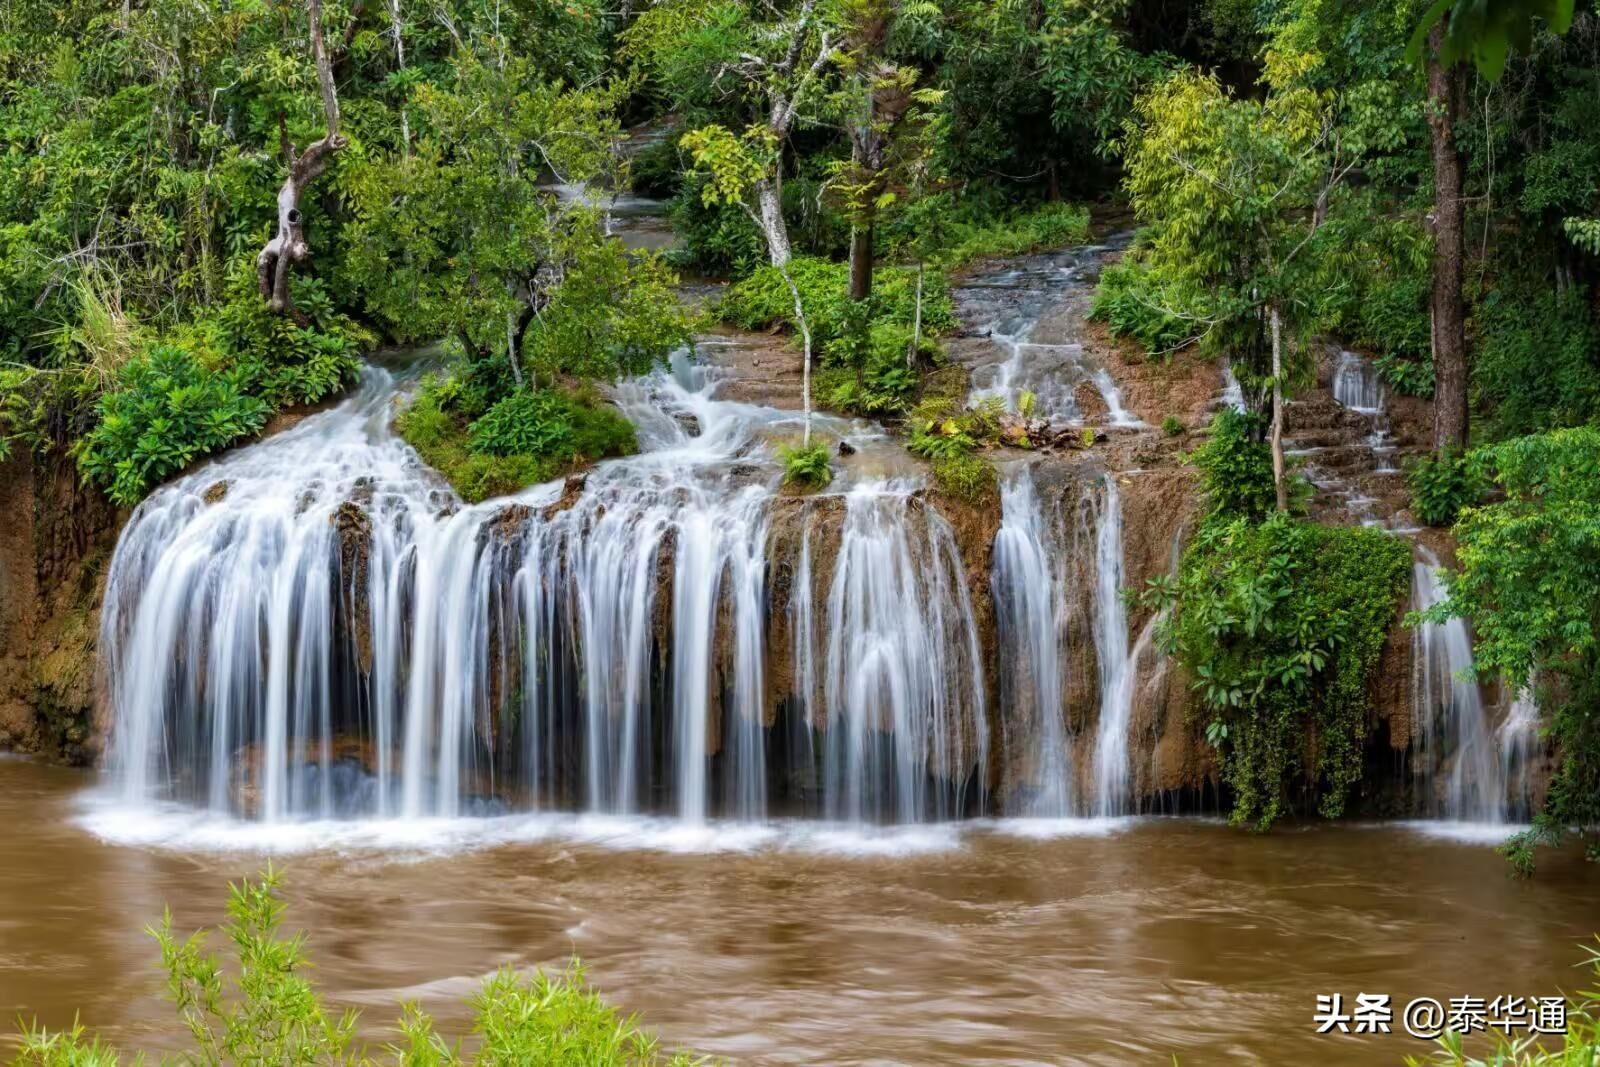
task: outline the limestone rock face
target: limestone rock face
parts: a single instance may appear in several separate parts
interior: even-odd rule
[[[105,572],[121,521],[117,510],[99,492],[82,487],[73,464],[65,458],[39,458],[19,448],[0,468],[0,660],[0,746],[79,764],[93,763],[100,753],[105,728],[96,704],[96,643]]]

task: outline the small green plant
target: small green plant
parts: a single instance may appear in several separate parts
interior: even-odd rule
[[[1482,497],[1484,489],[1482,476],[1468,458],[1451,452],[1440,455],[1426,455],[1413,460],[1407,469],[1407,480],[1412,493],[1412,507],[1418,518],[1429,526],[1444,527],[1452,525],[1462,509],[1475,503]]]
[[[820,442],[809,446],[799,445],[791,447],[787,446],[779,448],[779,457],[784,469],[783,483],[813,489],[825,488],[833,478],[829,449]]]
[[[1097,435],[1093,427],[1085,426],[1080,431],[1080,439],[1081,443],[1084,448],[1092,448],[1096,441]]]
[[[1161,424],[1161,430],[1166,437],[1177,437],[1182,435],[1186,429],[1182,421],[1173,415],[1166,415]]]
[[[969,503],[979,503],[996,490],[998,483],[998,476],[994,467],[984,456],[974,453],[960,453],[933,459],[932,467],[935,484],[941,491]]]
[[[170,993],[193,1047],[184,1051],[180,1061],[207,1064],[347,1064],[362,1067],[384,1061],[414,1067],[528,1064],[558,1067],[684,1067],[703,1062],[682,1053],[663,1055],[654,1037],[605,1003],[585,982],[582,969],[575,960],[562,975],[524,977],[509,969],[499,970],[473,997],[477,1051],[469,1060],[435,1031],[432,1020],[413,1004],[404,1006],[400,1029],[404,1039],[380,1061],[356,1044],[357,1015],[351,1011],[332,1017],[306,976],[305,936],[279,936],[285,907],[277,874],[269,867],[261,878],[230,887],[225,934],[236,951],[236,963],[225,968],[222,959],[205,952],[205,931],[181,939],[174,933],[170,911],[150,933],[158,943]],[[52,1033],[34,1025],[23,1031],[17,1063],[23,1067],[116,1067],[118,1051],[76,1026]]]

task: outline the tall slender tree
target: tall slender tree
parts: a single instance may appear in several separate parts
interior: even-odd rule
[[[325,172],[334,155],[346,147],[349,141],[339,132],[339,106],[332,64],[325,41],[321,0],[307,0],[310,40],[325,117],[325,134],[301,151],[296,150],[280,114],[280,139],[288,174],[277,196],[278,218],[277,232],[264,246],[257,258],[257,273],[260,290],[274,312],[305,321],[294,304],[290,288],[291,266],[310,257],[310,248],[305,237],[300,201],[305,189]]]

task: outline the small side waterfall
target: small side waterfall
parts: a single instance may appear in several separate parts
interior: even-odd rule
[[[1103,816],[1124,814],[1131,804],[1129,736],[1135,683],[1135,663],[1129,649],[1127,616],[1122,591],[1125,584],[1121,503],[1114,476],[1107,474],[1097,520],[1096,538],[1095,636],[1101,697],[1099,722],[1094,756],[1095,778],[1095,813]]]
[[[1534,762],[1542,750],[1539,709],[1534,695],[1535,683],[1531,680],[1529,686],[1514,697],[1509,706],[1506,718],[1498,730],[1496,738],[1500,756],[1500,779],[1505,784],[1508,817],[1517,821],[1526,821],[1532,817],[1534,810]]]
[[[1417,720],[1419,743],[1415,759],[1426,800],[1435,816],[1452,821],[1499,823],[1506,821],[1506,788],[1487,712],[1475,674],[1470,633],[1464,620],[1455,618],[1442,623],[1426,623],[1413,630],[1413,707]],[[1427,549],[1418,546],[1413,571],[1412,610],[1424,611],[1446,598],[1437,560]]]
[[[1341,351],[1332,379],[1332,392],[1335,400],[1344,407],[1366,414],[1376,414],[1383,411],[1385,395],[1382,381],[1375,367],[1355,352]]]
[[[1002,488],[1002,521],[994,543],[991,584],[995,602],[1002,661],[999,677],[1001,705],[1029,724],[1029,733],[1015,740],[1013,764],[1031,764],[1031,793],[1016,811],[1038,817],[1061,818],[1075,814],[1071,747],[1064,723],[1062,637],[1059,613],[1062,606],[1061,580],[1054,561],[1061,553],[1040,505],[1030,468],[1023,467],[1007,479]]]

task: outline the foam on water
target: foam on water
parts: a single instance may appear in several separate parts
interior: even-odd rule
[[[900,826],[877,826],[794,819],[756,823],[715,819],[697,825],[671,816],[615,815],[574,812],[551,812],[451,818],[436,817],[264,822],[168,803],[129,807],[113,792],[95,791],[84,796],[74,822],[97,838],[114,845],[182,852],[264,855],[330,854],[435,857],[492,849],[558,843],[609,850],[699,854],[745,853],[771,851],[850,857],[901,857],[960,849],[963,828],[953,823]]]

